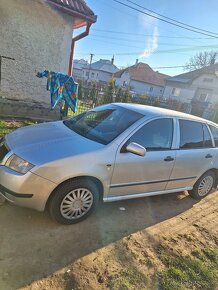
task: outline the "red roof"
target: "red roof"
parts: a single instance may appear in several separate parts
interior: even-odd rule
[[[159,86],[164,86],[165,82],[165,79],[169,77],[170,76],[154,71],[148,64],[142,63],[138,63],[125,69],[121,70],[114,74],[114,77],[119,78],[120,78],[122,74],[126,71],[129,73],[131,79],[137,81],[151,84]]]
[[[52,4],[64,12],[73,16],[74,16],[79,19],[84,20],[89,23],[95,23],[97,19],[97,17],[94,13],[88,6],[85,2],[84,0],[45,0],[48,2]],[[85,25],[84,21],[83,24],[79,26],[81,26]]]

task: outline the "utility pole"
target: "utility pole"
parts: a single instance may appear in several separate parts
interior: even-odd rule
[[[90,59],[89,70],[88,77],[87,81],[89,81],[90,77],[91,66],[94,54],[91,53],[90,55]]]
[[[89,81],[90,77],[91,66],[94,54],[91,53],[90,56],[90,60],[89,69],[87,82],[88,88],[88,99],[90,96],[90,85]]]

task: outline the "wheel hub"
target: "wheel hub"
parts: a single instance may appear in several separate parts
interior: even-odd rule
[[[68,193],[63,199],[60,206],[60,211],[63,217],[67,219],[76,219],[80,218],[86,214],[91,208],[93,203],[93,197],[92,192],[85,188],[78,188]]]
[[[208,193],[211,189],[213,185],[213,177],[211,176],[205,176],[207,177],[203,178],[199,185],[198,190],[199,197],[200,196],[204,196],[208,194]]]
[[[72,203],[72,209],[77,210],[79,210],[81,207],[82,209],[83,203],[81,199],[78,199],[76,200]]]

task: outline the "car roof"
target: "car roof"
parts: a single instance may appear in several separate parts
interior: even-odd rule
[[[115,105],[134,111],[149,117],[162,116],[168,116],[182,118],[189,119],[189,120],[205,122],[210,123],[216,125],[218,125],[210,121],[193,115],[180,112],[172,110],[156,107],[145,105],[130,103],[113,103],[113,105]]]

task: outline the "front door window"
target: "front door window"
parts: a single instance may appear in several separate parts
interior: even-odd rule
[[[159,119],[152,121],[144,126],[140,129],[129,139],[129,143],[133,142],[137,143],[146,148],[147,151],[160,150],[167,150],[171,149],[173,134],[173,120],[168,118],[164,118],[166,119]]]

